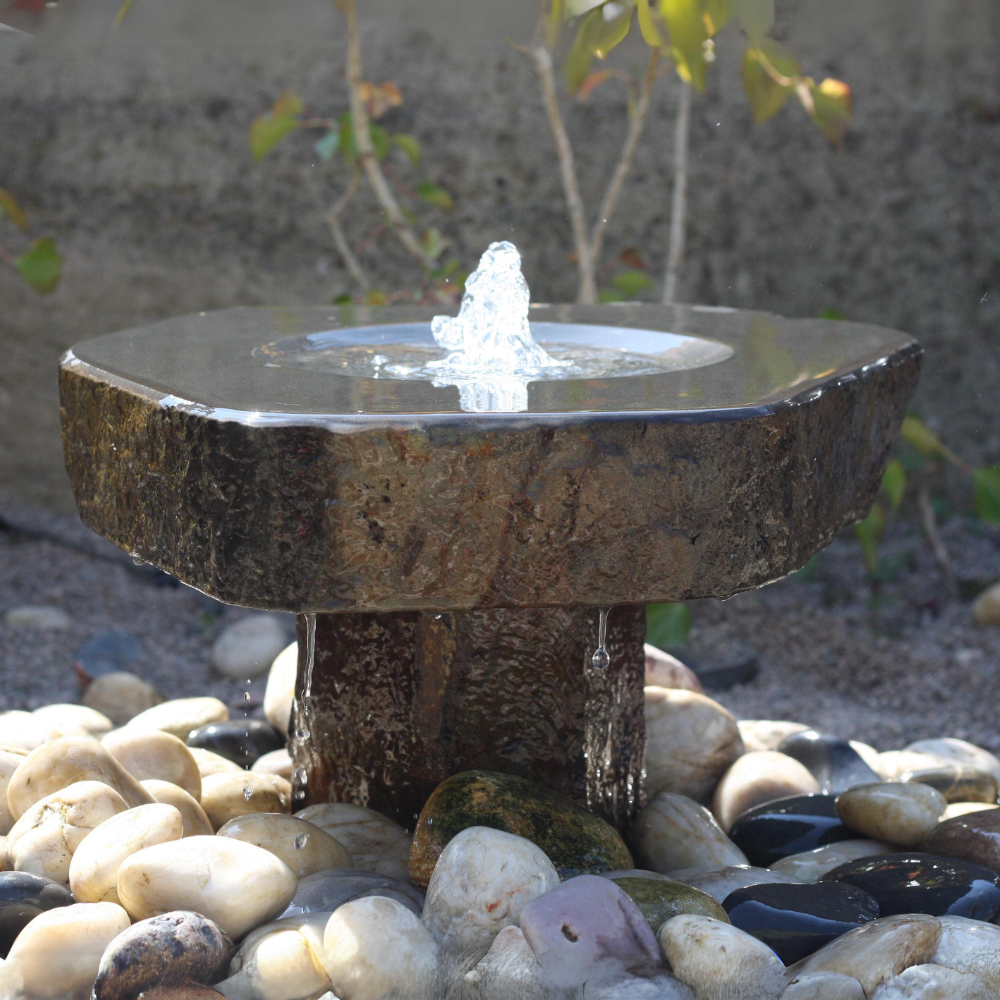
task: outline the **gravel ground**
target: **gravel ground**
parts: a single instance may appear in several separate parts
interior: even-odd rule
[[[838,539],[803,572],[762,590],[723,601],[694,604],[692,640],[712,644],[739,638],[759,652],[760,673],[755,681],[714,695],[740,718],[788,718],[889,750],[919,738],[949,734],[1000,752],[1000,629],[972,625],[968,600],[948,600],[941,576],[917,528],[903,520],[891,529],[884,546],[884,579],[876,585],[868,579],[856,545],[848,534]],[[221,678],[208,663],[211,644],[222,628],[250,612],[221,605],[131,560],[73,519],[0,499],[0,614],[17,605],[55,605],[71,615],[73,627],[49,632],[0,624],[0,708],[34,708],[50,702],[78,700],[80,689],[73,667],[73,651],[103,629],[121,629],[140,639],[144,652],[131,667],[169,697],[211,694],[242,710],[245,682]],[[954,518],[941,531],[966,597],[1000,576],[1000,530]],[[262,677],[251,685],[252,703],[259,703],[265,681]],[[283,616],[292,637],[292,616]]]

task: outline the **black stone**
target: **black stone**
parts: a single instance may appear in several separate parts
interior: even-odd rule
[[[979,802],[996,804],[998,797],[998,781],[992,774],[955,765],[947,765],[905,772],[897,780],[904,783],[915,782],[929,785],[939,791],[949,803],[960,802]]]
[[[243,767],[249,767],[260,757],[267,753],[285,747],[285,738],[265,720],[248,719],[207,724],[191,732],[186,741],[188,746],[200,748],[214,752]]]
[[[337,869],[329,871],[319,872],[300,879],[293,899],[280,915],[280,919],[300,916],[311,913],[336,910],[340,906],[357,899],[369,896],[385,896],[393,899],[409,909],[419,918],[423,909],[425,893],[407,882],[364,869]]]
[[[1000,875],[980,865],[937,855],[911,852],[883,855],[844,864],[825,874],[820,881],[850,884],[867,892],[878,902],[882,916],[906,913],[921,913],[936,916],[951,915],[991,921],[1000,913]]]
[[[836,938],[880,916],[878,904],[869,894],[852,886],[819,882],[814,884],[758,884],[734,891],[722,902],[732,924],[760,940],[773,950],[787,966],[806,957]]]
[[[778,750],[803,764],[816,779],[822,792],[836,795],[858,785],[881,782],[881,777],[872,770],[846,740],[811,730],[790,735],[778,746]]]
[[[844,840],[856,838],[857,834],[842,823],[835,808],[835,795],[813,794],[787,797],[750,809],[737,818],[730,832],[730,838],[746,854],[751,866],[766,867],[785,857]]]
[[[73,904],[75,900],[68,888],[50,879],[25,872],[0,872],[0,957],[6,958],[15,938],[32,919],[44,911]]]

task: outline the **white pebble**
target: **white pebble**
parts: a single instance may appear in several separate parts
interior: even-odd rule
[[[124,728],[131,730],[163,730],[183,740],[187,739],[191,731],[209,723],[227,721],[229,717],[229,711],[226,705],[215,697],[192,697],[165,701],[138,714],[129,721]]]
[[[292,797],[292,785],[286,780],[276,775],[245,771],[235,773],[229,772],[210,775],[202,780],[201,805],[216,831],[230,820],[251,813],[289,813]]]
[[[988,989],[978,977],[933,964],[923,964],[909,967],[898,975],[881,983],[871,995],[871,1000],[996,1000],[996,993]]]
[[[287,749],[279,749],[265,754],[258,758],[249,770],[259,773],[275,774],[291,782],[293,771],[293,761]]]
[[[4,615],[4,626],[15,628],[29,628],[39,630],[62,630],[71,627],[73,623],[69,615],[57,607],[38,605],[25,605],[9,609]]]
[[[87,687],[83,697],[83,704],[104,714],[115,726],[123,726],[138,714],[164,701],[163,696],[151,685],[132,672],[120,671],[102,675],[94,679]]]
[[[788,796],[818,793],[820,789],[816,779],[799,761],[777,751],[760,751],[745,754],[735,761],[718,783],[712,801],[712,810],[722,829],[728,833],[737,817],[753,807]]]
[[[382,814],[369,808],[348,803],[322,803],[297,811],[295,815],[318,826],[334,837],[348,849],[357,867],[409,882],[408,860],[412,836],[401,826]]]
[[[198,766],[188,747],[178,738],[164,731],[137,731],[121,730],[102,741],[102,745],[128,772],[140,782],[152,779],[169,782],[182,788],[197,800],[201,798],[201,777]]]
[[[32,713],[35,718],[46,731],[49,741],[63,736],[78,735],[99,738],[112,730],[113,724],[111,720],[100,712],[82,705],[57,703],[41,707]]]
[[[839,795],[836,800],[837,811],[843,823],[863,836],[901,847],[912,848],[919,846],[939,821],[947,806],[944,796],[934,788],[916,782],[908,783],[886,783],[859,785]]]
[[[250,678],[258,676],[270,667],[274,660],[287,644],[287,635],[280,619],[271,614],[264,613],[251,615],[223,629],[213,645],[211,653],[211,661],[214,667],[225,676],[232,678]]]
[[[332,869],[353,867],[351,855],[340,842],[315,825],[293,816],[276,813],[252,813],[234,818],[223,825],[218,831],[218,835],[254,844],[276,855],[300,878]]]
[[[294,700],[298,661],[298,644],[294,642],[282,650],[275,658],[270,667],[264,696],[263,707],[266,719],[281,733],[287,734],[289,730],[292,705]]]

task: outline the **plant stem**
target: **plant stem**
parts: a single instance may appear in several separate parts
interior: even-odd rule
[[[351,249],[340,222],[340,216],[357,191],[360,180],[360,172],[356,167],[349,186],[328,213],[327,219],[335,245],[350,275],[363,292],[368,292],[371,286],[366,274],[359,261]]]
[[[662,300],[663,304],[672,304],[676,299],[680,273],[684,256],[687,201],[687,180],[690,137],[690,120],[692,88],[689,84],[682,82],[675,126],[673,172],[673,189],[671,207],[668,253]]]
[[[625,181],[632,166],[636,150],[647,119],[652,89],[660,56],[659,49],[653,49],[639,92],[635,107],[630,117],[630,125],[614,172],[610,180],[596,221],[592,230],[590,250],[591,263],[594,267],[599,260],[609,220],[613,213]]]
[[[958,588],[949,556],[937,527],[930,497],[930,473],[934,470],[929,469],[927,474],[923,476],[918,491],[918,506],[923,529],[935,559],[941,571],[948,595],[953,599],[958,599]]]
[[[433,270],[434,262],[422,247],[415,233],[407,223],[377,158],[371,138],[369,114],[361,95],[363,77],[356,0],[335,0],[346,16],[348,29],[348,45],[346,79],[349,91],[353,130],[358,152],[358,160],[388,221],[389,225],[403,246],[421,265],[425,270]]]

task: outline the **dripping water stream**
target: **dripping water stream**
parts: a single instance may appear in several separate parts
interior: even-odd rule
[[[599,608],[598,646],[592,657],[592,666],[596,669],[604,670],[610,665],[610,657],[606,647],[607,635],[607,621],[610,608]]]

